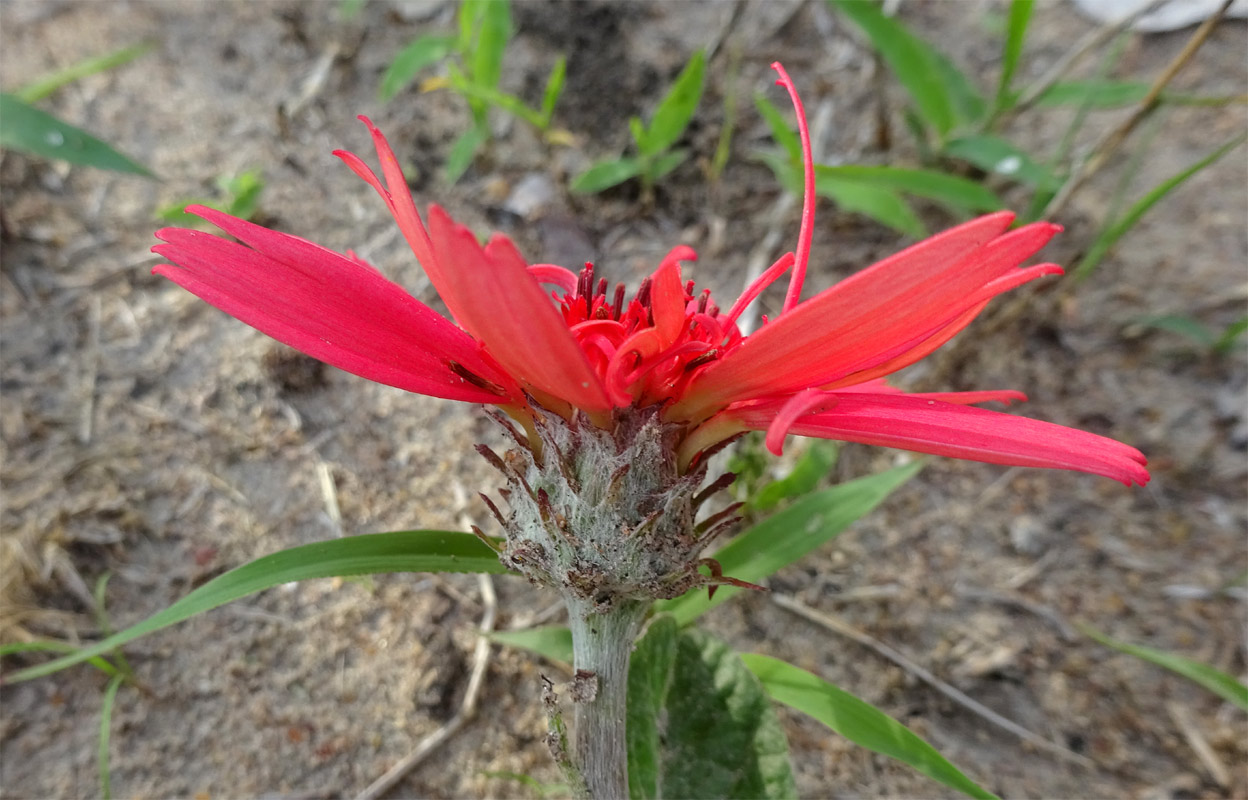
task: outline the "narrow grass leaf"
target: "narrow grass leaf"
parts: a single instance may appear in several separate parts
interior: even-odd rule
[[[1005,38],[1002,51],[1002,68],[996,96],[996,107],[998,111],[1003,110],[1009,104],[1011,96],[1010,88],[1022,53],[1027,31],[1034,7],[1034,0],[1013,0],[1008,13]]]
[[[1228,326],[1213,345],[1214,352],[1220,355],[1225,355],[1231,351],[1241,336],[1248,332],[1248,315],[1236,321]]]
[[[705,70],[705,53],[699,49],[690,59],[656,109],[647,128],[644,144],[639,141],[639,147],[643,156],[654,156],[667,150],[679,139],[692,119],[702,96]]]
[[[384,103],[389,101],[411,82],[420,71],[442,60],[448,56],[456,44],[456,37],[428,35],[419,37],[401,50],[386,70],[379,85],[378,96],[380,101]]]
[[[1120,652],[1143,660],[1171,671],[1198,684],[1241,709],[1248,710],[1248,687],[1232,676],[1201,662],[1181,657],[1168,652],[1118,640],[1085,625],[1078,625],[1081,632],[1103,645]]]
[[[630,158],[622,158],[617,160],[605,161],[595,164],[575,178],[569,188],[575,193],[590,194],[599,192],[624,182],[641,174],[642,166],[638,160]]]
[[[135,174],[147,177],[156,177],[148,168],[124,155],[90,134],[24,102],[12,94],[0,93],[0,147],[19,151],[49,159],[65,161],[73,164]]]
[[[464,30],[463,14],[467,16],[468,22],[467,46],[461,46],[461,55],[465,60],[473,82],[480,86],[495,88],[501,77],[503,57],[512,32],[509,0],[464,0],[461,16],[461,36]]]
[[[234,569],[206,583],[162,611],[131,627],[58,659],[5,676],[6,681],[17,682],[47,675],[99,655],[148,634],[243,597],[277,585],[306,579],[403,572],[506,573],[495,551],[471,534],[458,532],[421,530],[352,536],[290,548],[257,559]]]
[[[489,634],[487,638],[497,643],[530,651],[551,661],[569,665],[573,662],[573,651],[571,631],[566,626],[545,626],[534,628],[511,631],[500,631]]]
[[[806,496],[778,513],[750,527],[714,554],[725,575],[755,583],[763,580],[835,538],[855,521],[869,513],[922,468],[923,461],[917,461],[884,472],[847,482]],[[686,625],[711,608],[719,605],[744,590],[733,586],[721,586],[711,600],[704,589],[694,590],[678,598],[657,603],[655,611],[671,613],[681,625]]]
[[[103,695],[100,717],[100,722],[97,757],[98,761],[98,772],[101,791],[101,796],[106,800],[111,800],[111,779],[110,760],[111,738],[111,725],[116,695],[126,676],[118,674],[112,677],[107,685]]]
[[[1102,109],[1123,107],[1137,104],[1146,96],[1150,88],[1149,84],[1141,82],[1132,82],[1100,79],[1061,82],[1055,83],[1036,98],[1037,107],[1087,106]]]
[[[473,126],[460,135],[453,144],[444,168],[447,182],[451,184],[457,183],[471,164],[477,151],[487,140],[489,136],[489,131],[485,124],[481,123]]]
[[[800,138],[790,125],[782,112],[761,93],[756,93],[754,97],[755,105],[760,115],[768,125],[773,139],[783,148],[792,162],[801,164],[802,152]]]
[[[75,653],[79,648],[64,642],[39,640],[41,641],[17,642],[0,646],[0,660],[4,657],[19,653],[32,652]],[[111,677],[122,674],[120,670],[102,657],[97,656],[87,659],[87,662]]]
[[[1132,321],[1132,325],[1173,333],[1184,337],[1205,349],[1212,349],[1217,340],[1213,332],[1207,327],[1191,317],[1177,314],[1165,314],[1141,317]]]
[[[797,796],[784,732],[762,685],[726,643],[701,630],[687,630],[672,638],[675,622],[659,620],[652,646],[643,641],[642,681],[629,683],[629,722],[630,766],[640,755],[645,763],[636,771],[643,777],[635,791],[630,784],[632,798],[671,798],[788,799]],[[648,729],[640,739],[634,739],[633,729],[642,727],[648,718]],[[661,710],[654,707],[659,695],[663,695]],[[632,749],[644,740],[645,752]]]
[[[648,174],[651,181],[657,181],[675,169],[687,160],[690,153],[684,149],[679,149],[657,156],[649,165]]]
[[[746,508],[752,512],[760,512],[772,509],[785,500],[807,494],[815,489],[819,482],[824,479],[835,464],[839,454],[839,446],[834,442],[819,440],[812,440],[789,474],[783,478],[771,482],[763,486],[751,497],[746,502]]]
[[[855,212],[871,218],[906,235],[918,238],[927,236],[927,229],[906,201],[894,190],[888,187],[869,184],[854,180],[844,180],[833,175],[819,175],[816,170],[816,193],[831,199],[844,211]]]
[[[834,731],[860,746],[902,762],[923,774],[970,797],[994,800],[996,796],[973,782],[922,739],[878,709],[815,675],[780,660],[759,654],[743,654],[740,659],[760,680],[769,695],[774,699],[821,722]]]
[[[955,210],[992,211],[1001,209],[1003,204],[999,197],[980,183],[959,176],[932,170],[877,166],[846,165],[842,166],[816,165],[816,176],[826,175],[830,178],[845,181],[858,181],[866,184],[886,187],[941,203]]]
[[[50,95],[68,83],[121,66],[153,50],[156,45],[150,41],[126,47],[105,55],[86,59],[38,79],[13,93],[23,102],[32,104]]]
[[[859,0],[828,0],[831,6],[839,11],[864,33],[910,95],[922,119],[943,138],[956,126],[959,114],[942,75],[936,65],[937,55],[930,47],[895,19],[885,16],[876,4]]]
[[[1182,171],[1160,183],[1129,208],[1121,218],[1104,228],[1071,274],[1071,279],[1077,282],[1086,279],[1115,245],[1154,205],[1197,173],[1216,162],[1248,139],[1248,135],[1240,135]]]
[[[946,157],[963,160],[987,172],[994,173],[1041,190],[1056,190],[1060,185],[1060,180],[1048,170],[1030,158],[1026,153],[1000,137],[988,135],[970,135],[949,140],[944,146],[941,154]]]
[[[543,124],[537,126],[544,131],[550,126],[555,107],[564,87],[566,79],[566,60],[564,56],[559,56],[547,81],[543,94],[540,114]]]

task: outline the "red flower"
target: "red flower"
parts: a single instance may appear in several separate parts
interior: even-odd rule
[[[426,307],[362,260],[198,206],[186,209],[219,226],[239,243],[194,230],[166,228],[156,234],[164,243],[152,248],[171,262],[153,270],[255,328],[318,359],[371,380],[430,396],[501,406],[522,419],[530,401],[567,417],[578,409],[603,428],[628,409],[662,404],[664,419],[687,426],[679,454],[684,466],[708,447],[746,430],[766,430],[768,447],[778,453],[788,432],[1002,464],[1070,469],[1104,475],[1129,485],[1149,480],[1142,453],[1118,442],[1078,430],[969,406],[978,402],[1026,399],[1016,391],[906,394],[886,385],[882,378],[930,354],[966,327],[993,297],[1037,278],[1063,271],[1053,263],[1018,268],[1061,229],[1041,222],[1010,230],[1012,213],[986,215],[919,243],[802,302],[800,298],[812,234],[814,185],[808,134],[800,100],[783,67],[776,66],[797,110],[805,160],[805,201],[798,247],[765,272],[726,313],[682,278],[680,262],[697,258],[687,246],[673,249],[631,299],[586,268],[578,275],[555,265],[528,265],[508,237],[496,234],[485,246],[435,204],[429,210],[427,228],[417,211],[394,153],[381,133],[365,118],[381,163],[383,182],[358,156],[341,150],[335,154],[380,194],[458,326]],[[791,268],[791,277],[782,312],[751,336],[743,336],[736,323],[750,301]]]

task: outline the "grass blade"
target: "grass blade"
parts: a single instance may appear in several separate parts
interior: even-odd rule
[[[66,84],[125,64],[154,49],[156,45],[150,41],[126,47],[109,54],[84,60],[37,80],[13,93],[23,102],[31,104],[52,94]]]
[[[546,626],[513,631],[501,631],[488,634],[490,640],[504,645],[530,651],[551,661],[570,665],[573,661],[573,648],[571,631],[566,626]]]
[[[484,123],[478,123],[467,130],[457,138],[452,147],[444,168],[447,181],[451,184],[457,183],[471,164],[477,151],[487,140],[490,134]]]
[[[642,166],[638,160],[630,158],[623,158],[615,160],[598,162],[575,178],[570,186],[571,192],[586,194],[596,193],[624,182],[641,174]]]
[[[804,497],[780,512],[752,526],[714,554],[725,575],[751,582],[761,581],[839,535],[855,521],[869,513],[922,468],[922,461],[917,462],[838,485]],[[705,591],[694,590],[678,598],[656,603],[656,613],[671,612],[683,626],[689,623],[705,612],[745,590],[731,586],[720,586],[713,599],[708,599]]]
[[[800,164],[802,160],[802,151],[799,137],[776,106],[772,103],[761,93],[757,93],[754,98],[755,105],[762,118],[767,122],[774,140],[781,145],[791,161],[796,164]]]
[[[503,57],[512,32],[509,0],[470,0],[480,7],[473,12],[476,24],[471,49],[462,53],[466,59],[473,82],[480,86],[496,87],[501,77]]]
[[[1085,625],[1078,625],[1081,632],[1105,646],[1169,670],[1198,684],[1244,710],[1248,710],[1248,687],[1231,676],[1206,664],[1152,648],[1128,643],[1113,638]]]
[[[862,214],[906,235],[918,238],[927,236],[927,229],[905,200],[894,189],[839,178],[831,175],[820,176],[816,169],[816,192],[833,200],[842,210]]]
[[[987,172],[991,172],[1034,187],[1040,190],[1055,190],[1060,187],[1060,180],[1046,168],[1032,160],[1026,153],[1000,137],[988,135],[969,135],[951,140],[944,145],[942,156],[963,160]]]
[[[13,94],[0,93],[0,147],[16,150],[45,158],[91,167],[140,175],[146,177],[156,177],[149,169],[117,151],[107,144],[82,130],[26,103]]]
[[[566,79],[566,60],[564,56],[559,56],[548,79],[543,95],[540,116],[543,123],[537,127],[544,131],[548,128],[553,117],[554,108],[563,90]]]
[[[280,584],[307,579],[400,572],[502,573],[507,571],[491,548],[471,534],[448,531],[403,531],[354,536],[295,547],[262,557],[234,569],[206,583],[162,611],[127,629],[55,660],[5,676],[6,681],[18,682],[47,675],[99,655],[148,634],[243,597]]]
[[[101,710],[97,758],[101,795],[106,800],[111,800],[110,744],[111,740],[111,722],[116,695],[126,676],[116,675],[108,682],[103,696]]]
[[[962,177],[932,170],[901,168],[885,166],[868,166],[852,165],[836,166],[816,165],[816,177],[827,175],[829,179],[843,181],[856,181],[869,185],[884,187],[936,201],[956,210],[985,211],[994,211],[1003,208],[1003,202],[991,191],[979,183]]]
[[[1010,87],[1020,59],[1025,41],[1026,33],[1034,7],[1034,0],[1013,0],[1008,13],[1006,34],[1002,54],[1002,70],[998,86],[995,103],[997,112],[1002,110],[1009,104],[1011,96]]]
[[[1129,208],[1121,218],[1103,229],[1085,255],[1071,273],[1071,279],[1076,283],[1086,279],[1119,240],[1158,202],[1197,173],[1214,163],[1248,139],[1248,135],[1241,134],[1182,171],[1160,183]]]
[[[885,16],[874,3],[857,0],[827,0],[864,33],[910,95],[919,113],[927,124],[938,132],[942,138],[950,132],[959,121],[959,112],[946,84],[946,79],[937,63],[940,58],[930,47],[895,19]]]
[[[694,116],[703,91],[705,67],[705,52],[701,50],[695,52],[656,109],[652,117],[643,142],[638,142],[642,156],[653,156],[664,152],[680,138]]]
[[[774,658],[757,654],[743,654],[741,658],[749,670],[759,678],[768,694],[775,700],[812,717],[860,746],[902,762],[928,777],[971,797],[994,800],[996,796],[974,783],[923,740],[880,710],[811,673]]]
[[[456,38],[449,36],[422,36],[413,41],[400,51],[385,72],[379,85],[378,97],[381,102],[388,102],[413,80],[417,73],[423,69],[446,58],[455,46]]]

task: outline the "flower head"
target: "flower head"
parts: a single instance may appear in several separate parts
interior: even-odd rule
[[[244,322],[318,359],[374,381],[430,396],[499,406],[523,422],[548,412],[570,420],[580,411],[598,428],[610,429],[630,414],[658,414],[664,424],[681,432],[673,441],[678,469],[685,470],[710,448],[747,430],[766,430],[768,447],[778,454],[788,433],[887,446],[1000,464],[1071,469],[1142,484],[1149,478],[1141,452],[1113,440],[1066,427],[973,407],[980,402],[1024,400],[1018,391],[907,394],[884,383],[884,378],[930,354],[965,328],[994,296],[1062,269],[1054,264],[1019,267],[1061,229],[1041,222],[1010,230],[1014,217],[1006,211],[984,216],[927,239],[806,300],[801,299],[814,222],[814,189],[809,137],[798,94],[783,67],[774,64],[797,109],[805,163],[805,196],[798,246],[762,274],[726,311],[681,275],[681,262],[697,258],[689,247],[673,248],[631,298],[586,267],[578,273],[550,264],[529,265],[508,238],[497,233],[484,245],[435,204],[421,219],[396,158],[384,136],[364,116],[380,161],[381,178],[353,152],[335,153],[379,193],[455,321],[448,320],[414,298],[362,260],[198,206],[186,209],[217,225],[238,242],[187,229],[163,228],[156,251],[170,261],[154,270]],[[737,324],[749,303],[786,273],[790,281],[781,313],[747,337]]]

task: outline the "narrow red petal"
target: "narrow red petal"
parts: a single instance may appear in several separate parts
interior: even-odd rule
[[[1111,439],[1058,425],[983,409],[912,396],[839,393],[836,405],[826,411],[801,417],[790,429],[795,434],[871,444],[1003,465],[1064,469],[1106,476],[1127,485],[1148,483],[1145,456],[1134,448]],[[765,430],[772,424],[780,403],[760,403],[726,411],[723,415],[750,429]]]
[[[154,269],[213,305],[265,333],[322,361],[368,379],[422,394],[471,402],[493,403],[520,398],[518,387],[482,350],[475,340],[368,266],[300,238],[271,231],[207,208],[193,206],[188,210],[215,223],[255,249],[204,232],[169,228],[156,233],[165,243],[152,248],[172,262]],[[451,368],[451,361],[463,367],[459,375]],[[481,379],[475,385],[463,373]]]
[[[668,347],[676,340],[684,326],[686,307],[685,293],[679,261],[684,260],[696,260],[696,253],[688,246],[678,246],[665,257],[652,277],[651,292],[651,306],[654,318],[654,325],[659,335],[660,349]]]
[[[788,312],[799,304],[811,247],[815,209],[815,179],[811,140],[803,105],[795,85],[782,65],[777,61],[770,66],[781,76],[776,82],[788,91],[796,113],[802,150],[804,179],[803,205],[799,237],[790,283],[782,309],[782,314]]]
[[[792,396],[781,405],[767,428],[765,443],[769,451],[778,456],[783,454],[783,442],[792,426],[801,418],[817,410],[824,410],[836,404],[836,395],[816,389],[807,389]]]
[[[987,216],[941,234],[842,282],[765,326],[722,360],[709,366],[693,380],[686,400],[671,412],[674,418],[697,418],[732,401],[826,384],[899,357],[936,335],[972,308],[1019,281],[1040,275],[1014,268],[1044,245],[1059,229],[1041,222],[998,236],[1012,218],[1008,213]]]
[[[600,381],[553,304],[527,270],[526,263],[508,238],[495,235],[484,250],[468,228],[458,225],[437,205],[429,210],[429,231],[436,260],[445,265],[455,265],[442,274],[447,288],[438,287],[444,299],[460,298],[459,308],[453,309],[459,322],[482,343],[499,364],[521,382],[591,413],[612,408]]]

